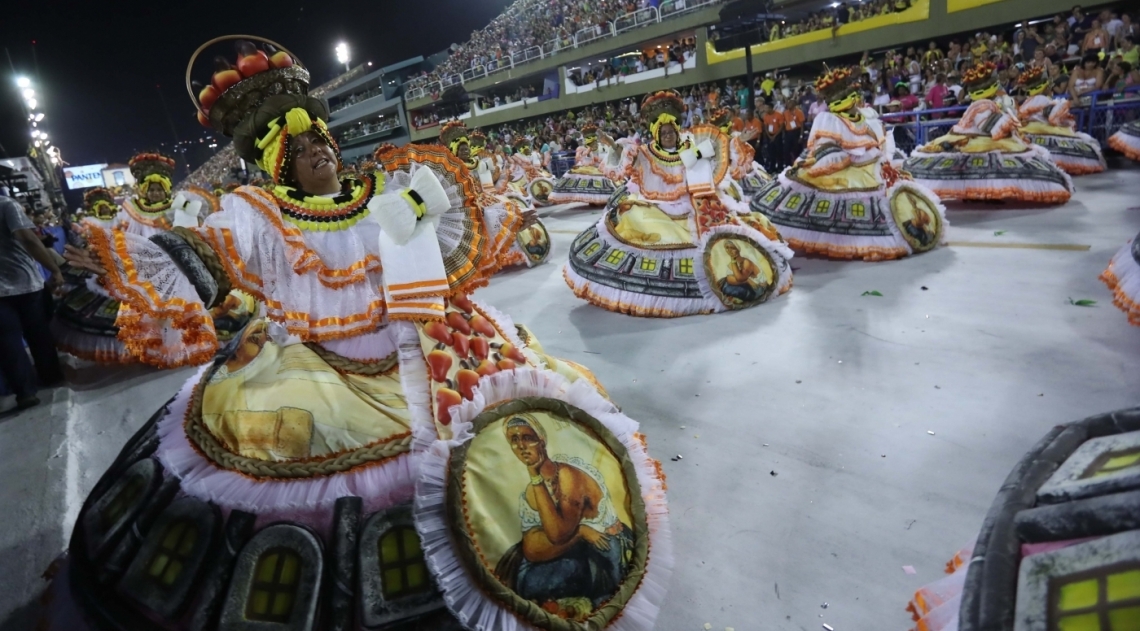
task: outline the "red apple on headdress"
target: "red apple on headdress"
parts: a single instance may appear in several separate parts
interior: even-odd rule
[[[488,359],[483,359],[476,369],[476,372],[481,376],[485,376],[492,375],[499,372],[499,368],[495,364],[495,363]]]
[[[274,68],[286,68],[294,66],[294,61],[291,55],[284,51],[279,51],[273,46],[266,43],[265,48],[269,55],[269,63]]]
[[[469,346],[470,350],[477,359],[484,360],[489,356],[489,341],[485,338],[477,336],[472,336],[469,341]]]
[[[243,41],[238,44],[238,48],[239,54],[237,64],[238,71],[246,78],[258,73],[269,69],[270,65],[269,59],[265,52],[256,49],[252,43]]]
[[[467,335],[471,334],[471,327],[463,316],[463,315],[458,312],[452,312],[447,314],[446,319],[447,324],[455,330]]]
[[[444,323],[437,321],[432,321],[423,327],[423,332],[438,342],[451,346],[452,342],[452,333]]]
[[[227,89],[242,80],[242,75],[235,69],[222,56],[217,56],[214,61],[216,70],[212,78],[212,85],[219,93],[223,93]]]
[[[194,82],[194,88],[199,89],[198,98],[202,108],[203,109],[208,111],[216,101],[220,93],[213,85],[202,86],[196,82]]]
[[[452,357],[444,351],[437,349],[430,352],[427,357],[427,362],[429,366],[432,378],[435,382],[444,382],[447,378],[447,374],[451,367],[453,362]]]
[[[490,338],[494,337],[496,332],[493,326],[486,318],[481,315],[475,314],[469,321],[470,328]]]

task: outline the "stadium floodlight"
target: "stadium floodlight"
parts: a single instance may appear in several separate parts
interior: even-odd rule
[[[29,100],[34,99],[35,95],[35,91],[29,87],[22,90],[22,94],[25,100]]]
[[[26,77],[16,77],[16,83],[19,88],[30,88],[31,84],[30,80]]]
[[[346,72],[349,70],[350,54],[348,46],[346,43],[342,42],[336,46],[335,50],[338,62],[345,65]]]
[[[29,109],[34,110],[37,108],[38,104],[37,100],[33,98],[29,100],[26,103]]]

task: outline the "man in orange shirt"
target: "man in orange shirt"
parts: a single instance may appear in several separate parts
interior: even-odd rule
[[[802,141],[805,116],[798,102],[790,99],[786,104],[786,108],[784,112],[783,157],[785,165],[791,165],[798,157],[802,149],[801,145]]]
[[[744,122],[740,115],[739,111],[739,107],[734,106],[732,109],[733,111],[733,115],[731,123],[731,127],[732,131],[739,132],[743,131],[744,127]]]
[[[770,104],[763,103],[763,114],[761,118],[763,126],[763,153],[765,169],[773,173],[781,168],[783,160],[782,155],[783,151],[782,136],[785,125],[784,116],[780,113],[775,112]]]
[[[756,118],[754,110],[747,110],[745,114],[742,137],[753,149],[755,155],[758,159],[762,160],[761,152],[763,127],[760,120]]]

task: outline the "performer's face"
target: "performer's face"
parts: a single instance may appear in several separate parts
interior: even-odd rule
[[[321,194],[336,192],[340,187],[337,175],[337,158],[335,152],[320,135],[311,130],[294,137],[291,141],[291,149],[294,153],[293,164],[293,175],[302,190],[312,193]]]
[[[663,149],[671,150],[676,148],[678,139],[676,128],[672,125],[667,124],[660,127],[659,138],[659,143]]]
[[[545,445],[530,426],[515,426],[507,429],[507,438],[515,455],[521,462],[529,467],[533,467],[542,463],[545,458]]]
[[[157,182],[150,182],[147,187],[145,195],[147,202],[155,203],[163,201],[167,196],[164,188]]]
[[[460,142],[456,148],[456,154],[459,159],[466,162],[470,159],[471,155],[471,151],[469,143],[465,142]]]

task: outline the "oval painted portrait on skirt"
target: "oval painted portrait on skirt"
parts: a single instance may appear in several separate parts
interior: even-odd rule
[[[777,270],[770,257],[760,246],[750,239],[732,234],[721,234],[710,239],[704,254],[704,270],[713,293],[728,309],[742,309],[767,300],[775,287]]]
[[[553,399],[526,399],[502,404],[476,418],[473,438],[452,452],[451,475],[460,484],[449,484],[448,510],[462,510],[463,518],[452,521],[464,534],[453,539],[461,544],[460,555],[474,575],[492,584],[487,594],[501,593],[494,585],[505,587],[512,595],[501,603],[530,618],[525,612],[540,609],[542,620],[604,626],[634,590],[644,570],[647,554],[647,530],[644,506],[635,474],[624,447],[605,427],[575,407]],[[603,605],[611,602],[620,606],[600,612]]]

